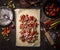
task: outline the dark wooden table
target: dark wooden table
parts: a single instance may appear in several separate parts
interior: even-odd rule
[[[48,40],[47,42],[46,39],[44,35],[44,33],[45,32],[41,31],[41,46],[36,48],[37,47],[18,47],[14,44],[16,44],[16,28],[12,29],[10,27],[11,31],[11,32],[8,38],[11,40],[8,41],[4,40],[1,34],[0,34],[0,50],[35,50],[33,49],[40,50],[55,50],[56,48],[51,47],[49,43],[48,44]],[[59,47],[60,45],[60,36],[56,36],[56,40],[55,41],[57,46]],[[43,12],[43,8],[42,10],[43,5],[40,5],[42,6],[38,9],[41,9],[41,18],[42,16],[41,20],[45,18],[42,17],[45,16]],[[13,20],[15,23],[16,25],[15,16],[14,14],[14,20]],[[46,1],[42,0],[41,0],[43,4],[45,2]],[[0,33],[1,33],[1,30],[2,26],[0,26]],[[29,8],[38,8],[36,7],[30,6],[32,7]],[[16,8],[20,8],[20,7],[16,5]],[[2,5],[4,2],[1,4]],[[44,19],[43,22],[45,21]],[[9,24],[8,27],[10,26]],[[0,1],[0,3],[1,3],[1,2]],[[41,26],[42,28],[42,25]],[[54,31],[53,30],[53,32],[54,32]]]

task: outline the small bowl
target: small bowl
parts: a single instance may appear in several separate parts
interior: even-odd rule
[[[3,26],[9,25],[13,19],[13,13],[11,9],[3,6],[4,7],[0,7],[0,25]]]
[[[44,14],[48,17],[51,18],[59,18],[60,16],[60,5],[58,1],[50,0],[48,1],[46,1],[43,7]]]

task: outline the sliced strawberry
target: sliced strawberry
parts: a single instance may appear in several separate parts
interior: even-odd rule
[[[59,10],[59,8],[56,8],[56,12],[60,11]]]
[[[32,16],[31,15],[29,19],[31,20],[34,20],[34,17]]]
[[[19,17],[21,18],[19,19],[24,19],[25,17],[25,15],[23,15]]]
[[[52,10],[53,9],[49,9],[50,13]]]
[[[25,38],[23,34],[20,38],[22,41],[23,43],[25,40]]]
[[[20,28],[24,28],[24,25],[22,24],[20,24]]]
[[[27,22],[29,19],[29,17],[27,15],[25,19]]]
[[[26,30],[23,30],[23,33],[26,33]]]
[[[53,8],[55,4],[53,2],[49,8]]]
[[[32,32],[29,34],[33,36],[35,33],[36,32]]]
[[[52,11],[49,13],[52,14],[54,12]]]
[[[23,30],[19,32],[22,34],[26,33],[26,30]]]
[[[28,24],[30,25],[28,26],[33,28],[34,24],[33,26],[33,22],[31,22]]]
[[[52,16],[55,16],[57,14],[53,13]]]
[[[34,24],[30,23],[29,27],[33,27],[33,25]]]
[[[27,19],[24,20],[28,21],[29,20],[28,13],[25,18]]]
[[[36,21],[34,24],[34,27],[37,27],[38,25]]]
[[[24,22],[25,16],[26,15],[22,15],[21,17],[20,15],[20,21],[23,22]]]
[[[31,41],[33,37],[32,36],[28,36],[28,42],[32,42]]]

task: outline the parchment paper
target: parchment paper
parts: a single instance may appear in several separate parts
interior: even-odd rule
[[[32,47],[39,47],[40,45],[40,9],[15,9],[16,21],[16,46],[21,46],[30,47],[34,46]],[[20,24],[19,19],[20,21],[20,16],[24,14],[28,14],[30,16],[35,16],[33,17],[37,18],[38,21],[37,21],[39,25],[38,26],[37,30],[39,34],[38,35],[38,39],[35,43],[31,43],[23,42],[18,38],[22,35],[18,32],[20,32]]]

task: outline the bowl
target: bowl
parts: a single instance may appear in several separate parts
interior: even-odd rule
[[[51,0],[47,0],[49,1],[46,1],[43,7],[43,11],[46,16],[50,18],[59,18],[60,16],[59,17],[60,13],[60,5],[58,1]]]
[[[3,6],[1,7],[0,8],[0,25],[5,26],[10,24],[13,19],[13,13],[11,9]]]

